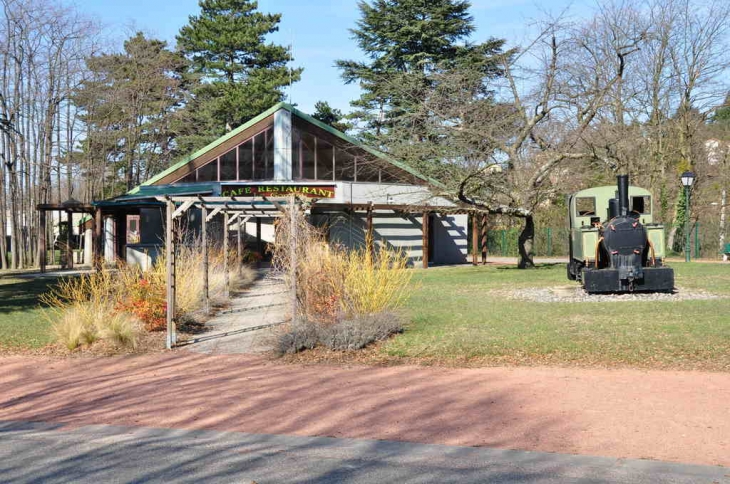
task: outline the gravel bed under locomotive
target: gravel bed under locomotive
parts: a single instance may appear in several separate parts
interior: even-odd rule
[[[653,221],[652,200],[650,192],[639,187],[630,187],[628,175],[619,175],[617,186],[598,187],[580,191],[569,198],[570,241],[570,261],[568,265],[568,279],[580,281],[587,293],[646,292],[671,292],[674,288],[674,271],[662,264],[665,256],[664,227]]]

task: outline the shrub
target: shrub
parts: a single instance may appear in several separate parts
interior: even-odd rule
[[[317,325],[311,323],[305,320],[297,319],[294,323],[290,324],[285,331],[278,335],[275,342],[275,346],[274,350],[278,355],[291,354],[316,347],[319,341],[317,329]]]
[[[204,267],[201,249],[201,241],[196,239],[188,243],[178,245],[176,257],[176,319],[185,318],[202,309],[204,305]],[[212,304],[223,304],[227,299],[225,291],[224,253],[219,247],[211,247],[209,251],[209,296]],[[229,287],[234,290],[249,285],[256,278],[256,270],[246,265],[242,266],[239,270],[235,268],[236,255],[235,251],[229,251],[228,255],[229,267]],[[166,295],[166,258],[162,255],[156,261],[153,267],[145,275],[153,287],[160,288],[163,299]]]
[[[278,355],[291,354],[320,346],[339,351],[345,351],[361,349],[374,342],[384,340],[392,335],[403,331],[403,324],[401,319],[393,313],[380,313],[376,314],[365,315],[331,324],[323,324],[306,320],[301,318],[281,332],[276,340],[275,351]]]
[[[372,252],[365,248],[353,250],[333,247],[326,242],[323,231],[310,225],[301,212],[297,212],[294,221],[296,240],[291,240],[292,222],[290,215],[286,215],[277,221],[276,244],[273,251],[273,267],[284,276],[287,284],[291,284],[292,277],[296,278],[297,295],[300,315],[311,321],[318,321],[322,324],[333,324],[344,319],[351,319],[366,315],[392,311],[400,307],[407,297],[407,290],[413,274],[408,267],[409,259],[404,251],[392,250],[383,244]],[[296,248],[296,271],[292,272],[292,246]]]
[[[48,307],[46,314],[51,323],[57,341],[72,350],[80,346],[90,344],[99,339],[105,339],[117,345],[135,347],[140,330],[157,331],[166,329],[166,261],[162,256],[148,272],[119,262],[116,269],[107,268],[78,277],[61,280],[55,288],[40,298]],[[193,241],[192,245],[179,245],[177,263],[176,317],[178,321],[195,319],[193,314],[203,308],[203,264],[199,242]],[[212,248],[209,259],[210,297],[214,303],[222,303],[225,298],[224,258],[222,251]],[[240,271],[231,270],[230,283],[232,289],[241,288],[251,283],[256,278],[256,270],[244,265]],[[229,253],[230,261],[235,261],[234,253]]]
[[[379,313],[375,314],[363,315],[331,325],[326,325],[318,327],[318,342],[329,349],[344,351],[361,349],[374,342],[384,340],[392,335],[403,331],[403,325],[400,318],[391,313]]]
[[[273,251],[273,266],[290,285],[295,278],[297,292],[298,314],[294,315],[295,322],[284,332],[280,334],[276,350],[278,354],[293,353],[320,345],[336,350],[349,350],[362,348],[373,342],[387,338],[394,333],[402,331],[402,322],[393,314],[406,300],[413,272],[408,267],[409,259],[404,251],[390,250],[385,244],[371,250],[365,248],[350,250],[334,247],[327,243],[323,231],[310,225],[298,210],[292,219],[291,212],[277,221],[276,244]],[[292,272],[292,255],[296,255],[296,270]],[[364,247],[373,246],[367,239]]]

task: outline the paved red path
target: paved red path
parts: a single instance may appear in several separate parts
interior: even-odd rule
[[[104,424],[241,431],[245,432],[399,440],[428,443],[496,447],[621,457],[649,458],[690,463],[730,466],[730,374],[620,370],[521,368],[449,369],[402,366],[383,368],[361,367],[348,368],[282,365],[251,356],[212,356],[178,353],[132,357],[57,360],[21,357],[0,358],[0,420],[28,420],[62,422],[81,425]]]

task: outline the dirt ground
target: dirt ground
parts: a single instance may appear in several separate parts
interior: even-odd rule
[[[58,359],[38,357],[0,357],[0,420],[24,420],[68,423],[74,425],[106,424],[376,439],[531,450],[730,466],[730,374],[713,373],[541,368],[496,368],[456,369],[421,367],[349,367],[285,365],[254,356],[213,356],[182,352],[164,354],[107,358]]]

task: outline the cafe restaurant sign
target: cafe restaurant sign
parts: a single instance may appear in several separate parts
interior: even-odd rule
[[[228,185],[222,186],[221,196],[229,197],[284,196],[293,195],[314,198],[335,198],[335,185],[292,185],[288,184],[280,185],[266,185]]]

